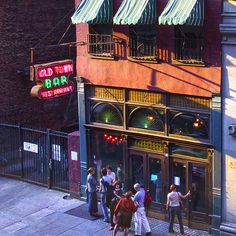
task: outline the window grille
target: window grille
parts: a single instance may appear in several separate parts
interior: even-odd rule
[[[137,25],[135,26],[131,26],[130,29],[129,45],[130,47],[129,56],[134,59],[141,60],[156,61],[157,59],[157,47],[156,34],[156,30],[155,26],[151,25]]]
[[[97,98],[110,100],[119,101],[123,101],[124,99],[124,94],[123,89],[112,88],[106,87],[94,87],[92,97]]]
[[[185,27],[183,26],[176,29],[175,40],[175,51],[174,60],[187,64],[204,64],[204,42],[202,34],[202,30],[198,27],[191,27],[193,28]]]
[[[133,90],[129,90],[128,93],[128,100],[129,102],[140,103],[147,104],[158,105],[163,105],[164,103],[164,95],[159,93],[149,92]]]
[[[207,98],[195,97],[188,96],[174,95],[170,95],[170,99],[169,102],[170,106],[175,107],[184,108],[188,108],[201,110],[210,111],[211,101],[211,100]]]
[[[130,143],[131,144],[129,145],[134,147],[146,149],[153,150],[161,152],[163,152],[164,148],[164,146],[161,142],[157,142],[145,140],[132,139]]]

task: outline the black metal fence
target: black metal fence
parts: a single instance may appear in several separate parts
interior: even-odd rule
[[[68,191],[69,187],[68,173],[67,144],[68,137],[67,133],[49,130],[45,131],[37,130],[14,125],[0,124],[0,175],[15,177],[46,186],[50,188],[58,189]]]

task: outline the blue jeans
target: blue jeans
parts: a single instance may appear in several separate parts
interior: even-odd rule
[[[173,226],[175,215],[176,213],[179,222],[180,230],[181,234],[184,234],[184,231],[182,219],[181,210],[179,206],[175,207],[170,207],[170,217],[169,232],[173,232]]]
[[[106,199],[106,194],[105,192],[101,192],[100,194],[101,198],[101,206],[104,217],[105,222],[106,221],[109,221],[108,208],[107,210]]]

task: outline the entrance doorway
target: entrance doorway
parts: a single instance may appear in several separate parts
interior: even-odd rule
[[[185,159],[179,159],[142,151],[133,150],[129,150],[128,169],[128,183],[129,189],[132,189],[134,184],[138,182],[150,191],[150,193],[153,199],[153,203],[149,211],[150,216],[158,217],[160,219],[168,219],[168,213],[165,209],[166,199],[169,189],[170,184],[174,183],[182,194],[186,194],[190,190],[192,196],[184,201],[183,218],[184,224],[191,227],[208,230],[210,222],[209,217],[210,201],[209,197],[210,187],[210,180],[208,163],[201,163],[193,160]]]
[[[189,226],[203,229],[207,230],[209,227],[205,226],[210,224],[209,214],[210,204],[211,202],[209,198],[210,186],[211,181],[210,180],[210,169],[207,163],[200,163],[193,161],[177,159],[173,158],[170,162],[170,182],[175,184],[180,192],[184,194],[190,190],[191,196],[189,199],[184,201],[184,209],[183,211],[184,219]]]
[[[152,209],[155,216],[161,219],[165,219],[165,198],[167,182],[166,178],[168,177],[167,173],[164,170],[166,169],[164,165],[165,165],[164,156],[156,154],[138,151],[130,150],[129,153],[129,160],[128,177],[129,181],[128,185],[131,190],[134,184],[138,182],[142,185],[147,189],[148,189],[153,199]]]

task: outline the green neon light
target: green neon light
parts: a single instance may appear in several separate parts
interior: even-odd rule
[[[59,87],[65,85],[67,85],[69,81],[68,82],[68,77],[64,75],[63,75],[59,77],[49,78],[45,79],[43,83],[44,88],[49,89],[55,87]]]

